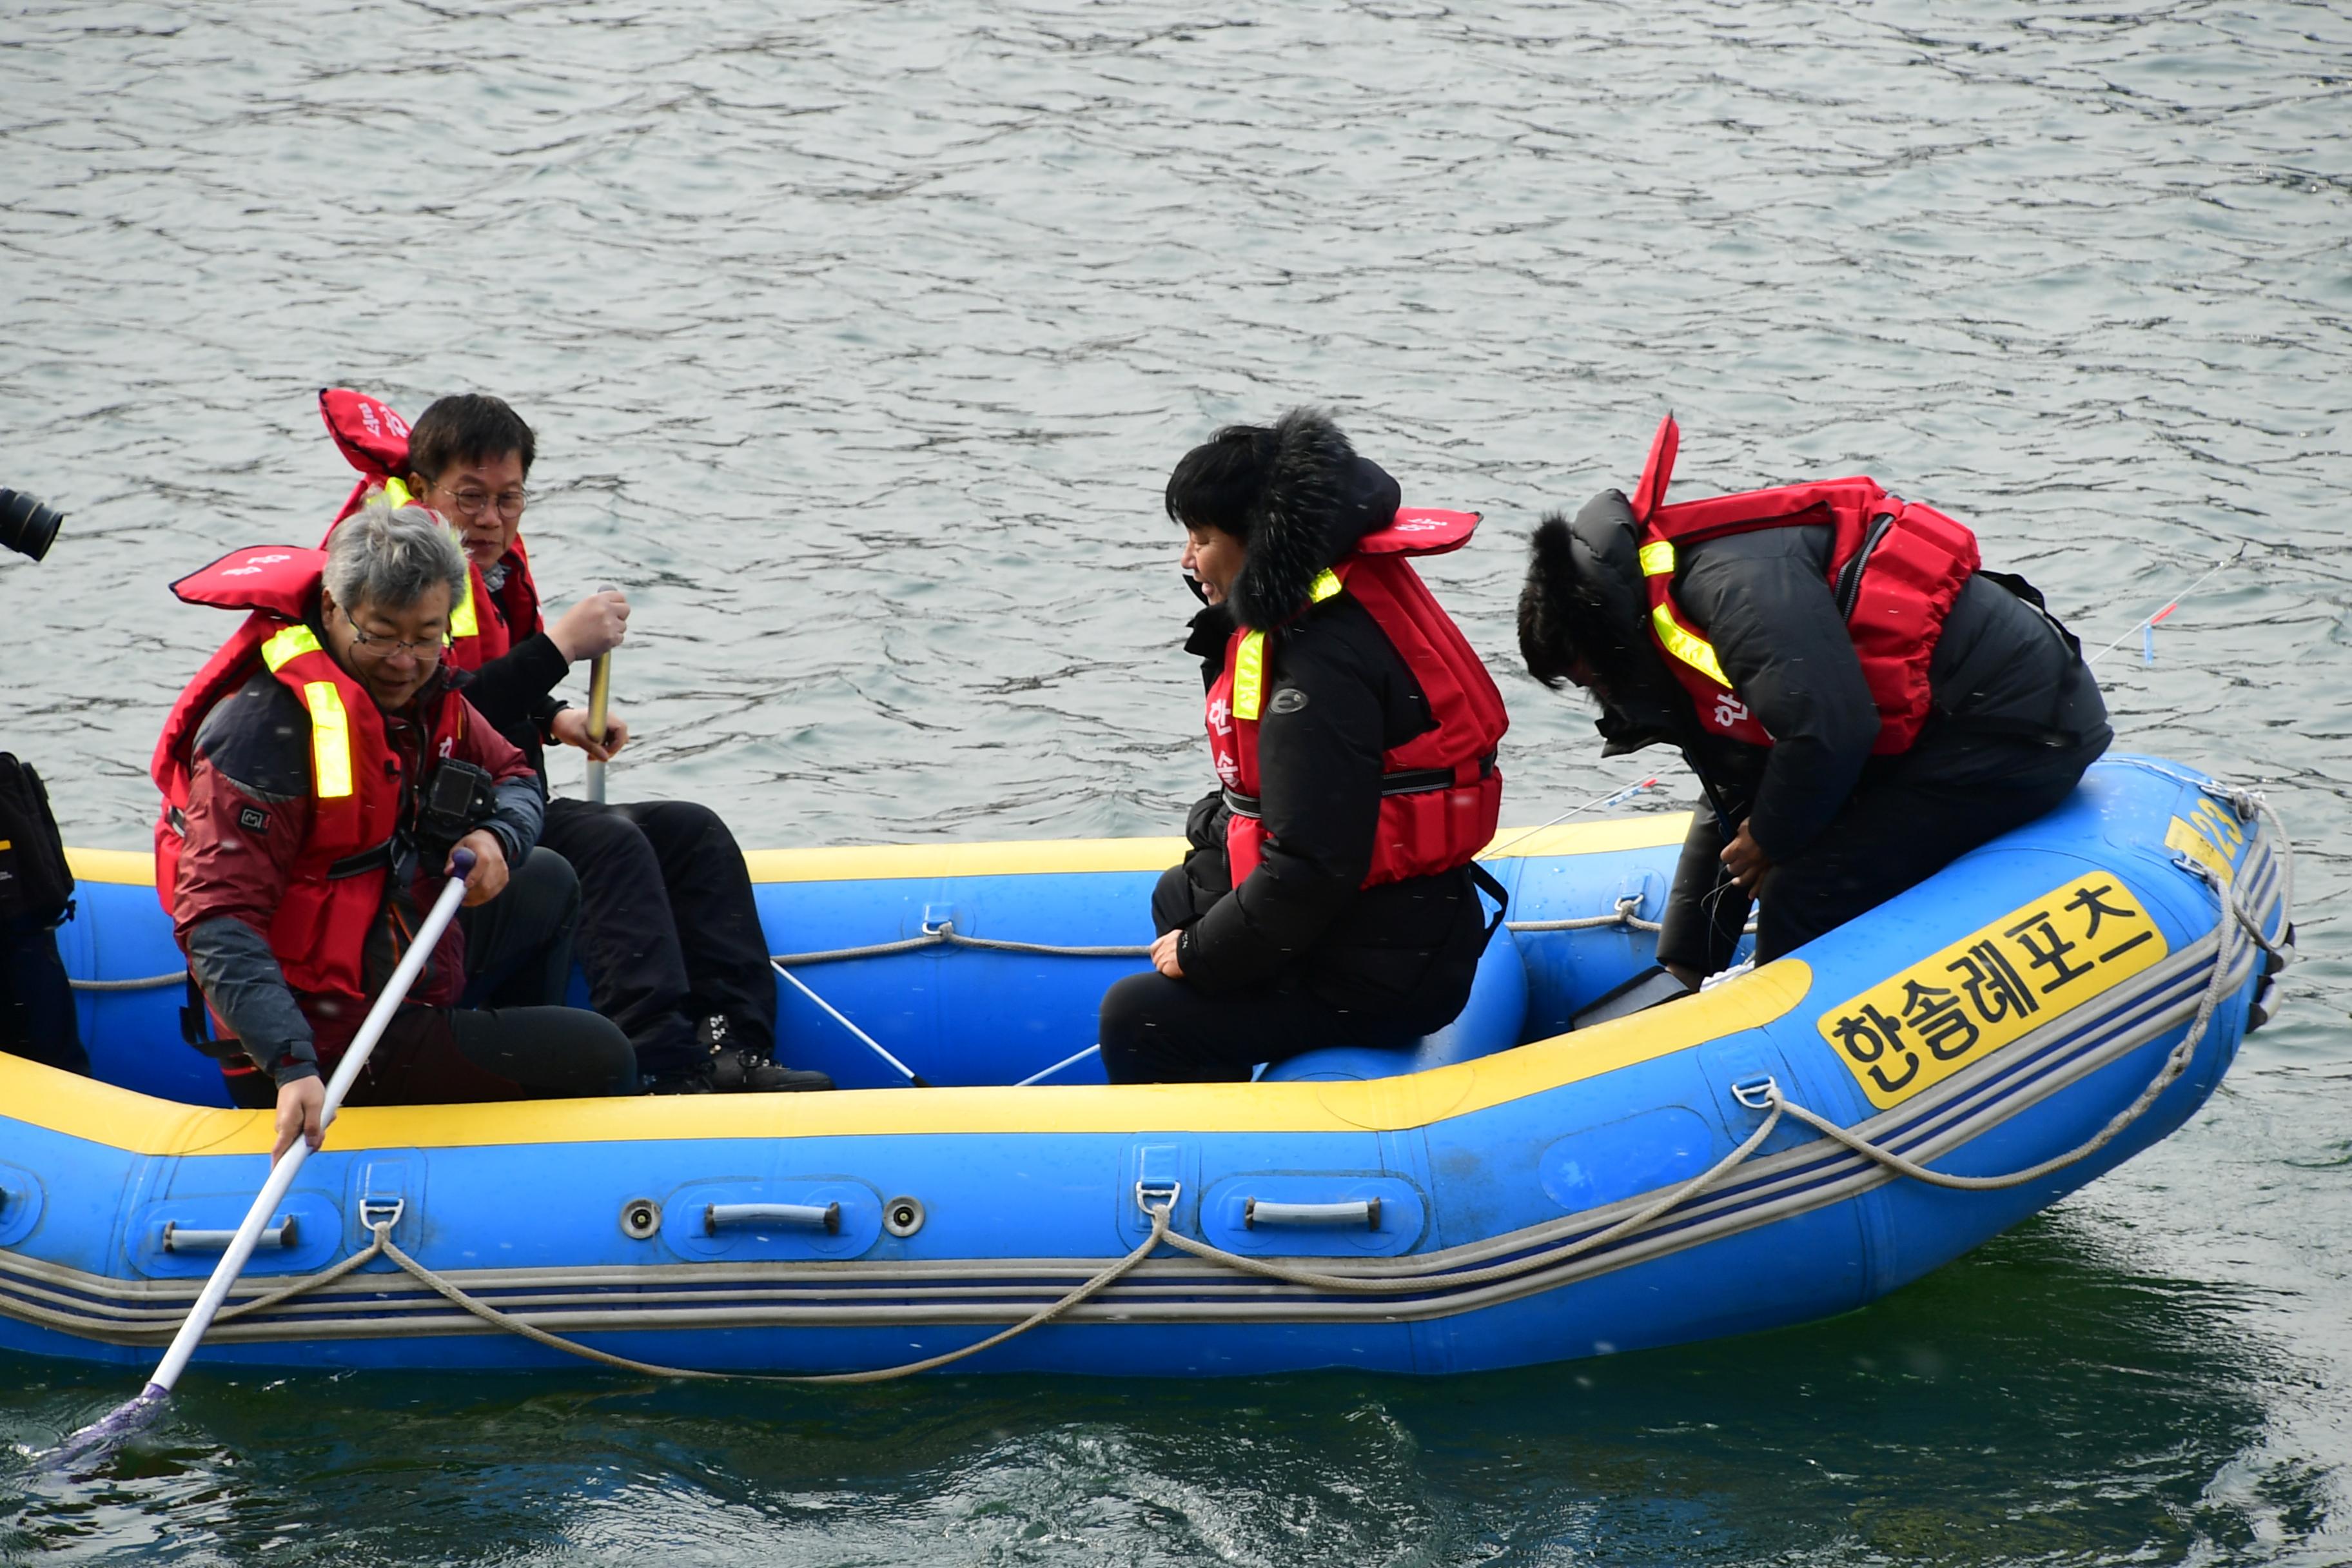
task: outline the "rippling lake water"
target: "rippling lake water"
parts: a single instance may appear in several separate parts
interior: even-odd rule
[[[1421,1383],[1335,1375],[1183,1385],[955,1378],[854,1394],[665,1389],[604,1378],[193,1377],[158,1438],[90,1480],[51,1479],[27,1457],[131,1391],[122,1375],[0,1357],[0,1557],[352,1563],[2341,1563],[2352,1558],[2352,984],[2344,938],[2352,443],[2352,16],[2313,4],[1746,3],[820,4],[66,4],[0,12],[0,479],[69,513],[48,561],[0,560],[0,740],[48,774],[69,842],[141,848],[153,806],[144,768],[164,707],[228,626],[165,585],[236,543],[314,541],[351,479],[316,421],[319,385],[359,384],[412,414],[444,391],[501,392],[541,434],[527,531],[551,598],[618,582],[640,606],[615,687],[639,733],[614,793],[708,799],[754,845],[1169,832],[1206,774],[1161,483],[1173,458],[1219,423],[1321,402],[1420,503],[1483,510],[1479,542],[1428,574],[1494,667],[1513,710],[1507,820],[1535,821],[1664,759],[1597,763],[1588,714],[1517,674],[1510,618],[1525,535],[1540,512],[1632,481],[1659,413],[1678,412],[1686,494],[1860,470],[1974,521],[1992,563],[2028,572],[2095,647],[2124,742],[2267,788],[2300,844],[2303,963],[2216,1100],[2181,1133],[2032,1224],[1863,1313],[1788,1332],[1496,1377]],[[2135,620],[2241,549],[2140,658]]]

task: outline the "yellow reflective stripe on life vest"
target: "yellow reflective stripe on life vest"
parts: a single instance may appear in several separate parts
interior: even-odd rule
[[[321,799],[348,797],[353,792],[353,773],[347,713],[336,684],[329,680],[306,681],[301,690],[311,717],[315,796]]]
[[[1260,718],[1264,678],[1265,639],[1263,632],[1252,631],[1242,639],[1234,662],[1232,716],[1235,719],[1255,721]],[[1320,603],[1344,591],[1342,583],[1335,573],[1326,568],[1311,584],[1309,593],[1310,603]]]
[[[474,601],[471,593],[473,574],[469,571],[461,584],[460,597],[450,616],[446,641],[452,642],[458,638],[478,636],[478,628]]]
[[[1672,542],[1660,540],[1641,546],[1638,554],[1640,568],[1644,576],[1671,575],[1675,570],[1677,558]]]
[[[1234,719],[1255,721],[1260,717],[1263,677],[1265,637],[1262,632],[1251,631],[1242,638],[1235,657],[1232,714]]]
[[[292,659],[303,654],[320,651],[320,646],[315,634],[307,626],[296,625],[286,627],[267,639],[262,646],[261,654],[267,667],[274,673]]]
[[[1706,676],[1717,684],[1727,689],[1732,688],[1710,643],[1682,626],[1666,605],[1654,606],[1653,622],[1658,637],[1667,651]]]
[[[396,477],[386,479],[383,487],[383,494],[386,503],[394,508],[405,507],[413,503],[415,498],[403,480]]]

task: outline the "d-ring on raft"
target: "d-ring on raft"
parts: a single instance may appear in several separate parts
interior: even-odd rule
[[[595,1360],[678,1373],[869,1378],[954,1362],[961,1370],[1193,1375],[1342,1366],[1433,1373],[1532,1363],[1745,1331],[1841,1312],[1895,1289],[2041,1209],[2178,1128],[2214,1089],[2266,1000],[2291,937],[2287,846],[2258,799],[2147,759],[2099,764],[2069,803],[1818,942],[1693,998],[1579,1031],[1568,1020],[1645,964],[1685,821],[1660,815],[1544,830],[1487,861],[1513,900],[1464,1017],[1409,1052],[1342,1047],[1291,1059],[1253,1084],[1110,1088],[1085,1049],[1104,985],[1141,964],[1150,880],[1181,851],[1173,839],[759,852],[751,858],[771,943],[830,1005],[932,1087],[917,1089],[793,989],[781,993],[790,1059],[831,1072],[848,1092],[348,1110],[289,1194],[197,1359],[211,1364],[529,1369]],[[176,989],[120,985],[176,969],[141,857],[81,854],[81,910],[60,936],[83,992],[83,1026],[101,1082],[0,1057],[0,1342],[22,1352],[144,1365],[184,1315],[215,1258],[184,1241],[233,1225],[262,1182],[270,1118],[220,1107],[210,1067],[176,1041]]]

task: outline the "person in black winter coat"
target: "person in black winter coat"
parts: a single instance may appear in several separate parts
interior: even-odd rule
[[[1206,607],[1193,618],[1186,651],[1202,658],[1204,689],[1216,685],[1236,626],[1270,632],[1258,732],[1259,806],[1268,836],[1262,862],[1235,889],[1227,862],[1227,805],[1221,790],[1202,798],[1188,817],[1189,856],[1162,876],[1153,897],[1155,970],[1114,984],[1101,1004],[1099,1045],[1113,1082],[1245,1080],[1255,1066],[1334,1043],[1399,1046],[1449,1024],[1464,1006],[1488,928],[1467,868],[1365,887],[1381,804],[1383,752],[1436,727],[1428,700],[1396,649],[1364,606],[1346,593],[1309,603],[1316,577],[1397,514],[1398,483],[1354,450],[1328,419],[1302,409],[1272,427],[1230,426],[1181,459],[1166,487],[1166,510],[1188,533],[1182,562]]]
[[[1832,532],[1825,526],[1781,526],[1678,545],[1674,594],[1685,616],[1710,641],[1731,684],[1775,742],[1756,747],[1706,731],[1650,636],[1635,520],[1625,496],[1612,489],[1587,504],[1571,524],[1555,514],[1538,527],[1518,612],[1518,637],[1528,671],[1552,686],[1568,680],[1595,694],[1606,756],[1663,742],[1679,747],[1706,796],[1686,840],[1660,935],[1659,963],[1689,986],[1728,965],[1751,905],[1760,895],[1755,952],[1759,963],[1781,956],[1922,880],[1960,854],[2055,808],[2112,740],[2102,699],[2075,644],[2022,579],[1980,571],[1965,581],[1933,647],[1928,672],[1934,710],[1907,751],[1873,756],[1881,721],[1829,580]]]

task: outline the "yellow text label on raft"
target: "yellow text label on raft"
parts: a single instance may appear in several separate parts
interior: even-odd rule
[[[2243,826],[2232,812],[2210,797],[2202,798],[2188,816],[2170,819],[2165,840],[2166,847],[2192,858],[2213,872],[2226,888],[2233,882],[2239,860],[2242,858],[2246,840]]]
[[[2159,961],[2169,950],[2161,931],[2119,876],[2101,871],[2084,873],[1819,1016],[1817,1027],[1876,1108],[1889,1109]]]

